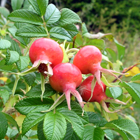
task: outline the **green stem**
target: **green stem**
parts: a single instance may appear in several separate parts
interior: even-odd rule
[[[6,57],[0,50],[0,56],[5,59]]]
[[[68,54],[72,52],[76,52],[76,53],[80,50],[76,48],[71,48],[73,49],[69,49],[69,50],[65,52]]]
[[[17,74],[16,77],[14,85],[12,91],[12,95],[14,96],[17,86],[19,78],[19,76]]]
[[[48,37],[49,39],[50,37],[48,30],[46,26],[46,23],[43,16],[42,15],[43,25],[47,33]]]

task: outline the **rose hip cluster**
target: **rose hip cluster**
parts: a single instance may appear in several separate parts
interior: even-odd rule
[[[85,101],[94,102],[98,102],[100,103],[108,98],[105,93],[106,87],[101,81],[100,78],[101,72],[111,73],[113,76],[112,72],[114,71],[104,69],[100,66],[102,59],[102,55],[100,51],[97,47],[91,45],[81,48],[75,56],[73,61],[73,65],[72,63],[62,63],[63,57],[63,51],[60,46],[57,42],[51,39],[45,38],[41,38],[36,40],[35,40],[31,46],[29,52],[29,56],[31,61],[35,66],[38,62],[39,63],[38,70],[44,77],[45,78],[48,74],[49,76],[49,82],[53,89],[59,92],[63,92],[65,95],[67,101],[68,107],[71,111],[70,100],[70,94],[71,94],[76,97],[78,101],[83,109],[84,105],[83,99]],[[92,82],[95,77],[97,81],[94,87],[93,92],[92,94],[91,91],[91,82]],[[91,74],[89,73],[93,74],[93,75],[89,77],[82,82],[82,74]],[[79,92],[75,89],[79,86]]]

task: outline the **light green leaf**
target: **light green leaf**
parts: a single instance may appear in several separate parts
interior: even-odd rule
[[[30,112],[26,117],[23,122],[22,127],[22,133],[23,135],[27,132],[34,126],[40,122],[44,119],[45,113],[39,112]]]
[[[77,36],[78,30],[74,24],[69,24],[62,27],[72,36],[72,39],[76,34]]]
[[[87,33],[88,33],[88,31],[85,23],[82,23],[82,35],[83,35]]]
[[[28,0],[29,2],[37,13],[40,15],[41,15],[40,10],[38,5],[37,0]]]
[[[64,28],[60,27],[54,27],[52,28],[51,28],[50,32],[49,32],[51,36],[56,38],[59,39],[70,41],[72,41],[72,37],[70,35]]]
[[[114,41],[117,47],[118,55],[118,59],[121,60],[122,60],[123,56],[124,58],[125,51],[125,47],[121,44],[114,38]]]
[[[24,1],[25,0],[11,0],[11,5],[13,10],[15,10],[20,9]]]
[[[131,81],[140,81],[140,73],[137,74],[131,78]]]
[[[47,36],[47,33],[44,27],[32,25],[27,25],[25,26],[24,26],[21,28],[17,30],[16,35],[26,37],[43,37]]]
[[[26,98],[22,100],[19,101],[15,106],[15,107],[21,114],[25,114],[26,115],[27,114],[34,109],[44,107],[44,105],[47,109],[47,106],[53,103],[53,100],[49,98],[43,98],[43,100],[42,102],[40,97],[32,97],[30,98]]]
[[[25,70],[23,69],[27,68],[27,66],[28,66],[30,61],[28,56],[20,56],[19,59],[18,63],[17,61],[17,66],[20,71]]]
[[[4,105],[6,103],[9,98],[9,92],[5,89],[1,89],[0,92],[0,97],[2,98]]]
[[[139,134],[139,129],[137,125],[132,121],[125,119],[121,119],[117,120],[114,120],[110,122],[109,122],[104,126],[110,129],[113,129],[115,131],[120,130],[125,132],[132,136],[135,140],[138,140]]]
[[[65,137],[66,129],[66,122],[65,118],[61,114],[57,112],[53,113],[54,112],[51,112],[47,113],[45,117],[43,126],[44,134],[47,139],[48,140],[59,140],[63,139],[64,135]]]
[[[5,39],[1,39],[0,42],[0,48],[1,50],[10,48],[11,44],[11,42]]]
[[[77,23],[81,23],[81,19],[80,18],[78,15],[79,14],[77,14],[71,10],[67,8],[63,8],[62,10],[61,8],[61,17],[59,21],[59,24],[62,26],[69,24]]]
[[[24,76],[23,76],[28,85],[30,86],[34,83],[36,78],[36,74],[33,72],[28,74]],[[27,95],[26,94],[26,96],[27,96]],[[33,97],[33,96],[32,95],[32,97]]]
[[[40,10],[42,16],[43,15],[44,15],[46,11],[46,9],[48,5],[48,0],[40,0],[42,1],[38,0],[37,0],[38,6]]]
[[[35,13],[26,9],[22,9],[14,11],[7,17],[12,21],[17,22],[22,22],[29,23],[37,25],[43,25],[43,21],[40,16],[39,16]]]
[[[42,92],[41,89],[41,84],[39,84],[35,86],[28,92],[27,92],[26,96],[31,97],[38,97],[36,96],[40,97]],[[53,89],[52,88],[50,85],[51,84],[45,84],[45,88],[44,97],[51,96],[57,92]]]
[[[56,7],[55,5],[51,4],[49,4],[46,10],[45,17],[46,24],[51,24],[57,22],[61,16],[60,12]]]
[[[6,19],[7,17],[10,13],[8,9],[4,7],[0,7],[0,12]]]
[[[105,135],[105,137],[109,140],[113,140],[114,139],[113,132],[112,130],[106,129],[105,131],[104,129]]]
[[[118,87],[109,87],[109,89],[107,91],[107,95],[109,95],[109,97],[113,97],[115,100],[117,98],[123,93],[122,88]]]
[[[117,58],[117,55],[115,51],[110,48],[106,48],[106,49],[109,53],[111,56],[112,61],[115,62],[116,62]]]
[[[8,124],[7,120],[5,116],[1,111],[0,113],[0,139],[3,139],[5,136],[7,131],[8,125]]]
[[[13,129],[9,127],[8,128],[7,133],[6,134],[8,138],[13,138],[18,134],[18,130],[17,129]]]
[[[10,65],[18,61],[19,59],[19,54],[15,51],[11,51],[7,50],[6,59],[6,64],[9,65]]]
[[[74,130],[79,137],[82,138],[84,128],[81,118],[72,110],[68,110],[68,108],[66,107],[60,107],[62,108],[58,108],[57,111],[58,111],[64,116],[66,120],[70,122],[72,125],[73,130]]]
[[[138,91],[138,89],[140,85],[138,84],[139,85],[134,85],[131,83],[121,82],[123,83],[120,83],[121,86],[125,88],[134,99],[136,102],[140,104],[140,91]],[[136,88],[137,86],[137,90]]]

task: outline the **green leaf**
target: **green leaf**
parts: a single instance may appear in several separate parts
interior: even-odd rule
[[[17,22],[22,22],[29,23],[37,25],[43,25],[43,21],[40,16],[39,16],[35,13],[26,9],[22,9],[14,11],[7,17],[12,21]]]
[[[89,117],[89,123],[93,123],[95,125],[100,127],[104,126],[107,122],[105,119],[105,117],[104,119],[101,115],[94,112],[87,112],[87,113]]]
[[[88,125],[84,127],[84,132],[83,139],[81,140],[104,140],[104,131],[98,127],[96,128],[93,126]]]
[[[46,10],[45,17],[46,24],[51,24],[56,22],[60,19],[61,15],[59,10],[58,10],[54,4],[49,4]]]
[[[0,97],[2,98],[4,105],[6,103],[9,98],[9,92],[5,89],[1,89],[0,92]]]
[[[104,130],[105,134],[105,137],[109,140],[114,140],[113,131],[109,129],[105,129],[107,130]]]
[[[41,15],[40,10],[38,5],[37,0],[28,0],[29,2],[37,13],[40,15]]]
[[[53,100],[49,98],[43,98],[43,100],[42,102],[40,97],[32,97],[30,98],[26,98],[22,100],[21,100],[17,103],[16,103],[15,107],[21,114],[25,114],[26,115],[27,114],[34,109],[39,108],[46,106],[46,107],[51,104],[53,104]]]
[[[9,126],[6,134],[6,136],[9,138],[13,138],[18,134],[18,130],[10,128]]]
[[[28,92],[27,92],[26,96],[31,97],[38,97],[36,96],[40,97],[42,92],[41,89],[41,84],[39,84],[35,86]],[[51,96],[57,92],[53,89],[52,88],[50,85],[51,84],[45,84],[45,88],[44,97]]]
[[[21,71],[28,67],[30,60],[28,56],[20,56],[18,61],[17,64],[18,69]]]
[[[20,131],[19,127],[17,123],[14,118],[9,115],[10,114],[3,113],[5,116],[8,122],[17,127],[17,130]]]
[[[84,127],[83,129],[83,124],[81,118],[72,110],[68,110],[68,108],[66,107],[60,107],[62,108],[58,108],[57,111],[61,113],[65,118],[65,119],[71,123],[72,125],[73,130],[74,130],[79,137],[82,138]]]
[[[20,9],[24,1],[25,0],[11,0],[11,5],[13,10],[15,10]]]
[[[110,87],[106,90],[106,94],[110,97],[114,98],[115,99],[119,97],[121,94],[122,96],[123,90],[122,92],[122,88],[118,87]]]
[[[110,122],[109,122],[104,126],[110,129],[113,129],[114,131],[119,130],[121,130],[127,133],[132,136],[135,140],[137,140],[139,136],[139,129],[137,125],[132,121],[125,119],[121,119],[117,120],[114,120]]]
[[[37,131],[37,135],[39,140],[46,140],[43,130],[43,121],[42,121],[38,124]]]
[[[88,33],[88,31],[85,23],[82,23],[82,35],[83,35],[87,33]]]
[[[10,13],[8,9],[4,7],[0,7],[0,12],[7,20],[7,17]]]
[[[5,137],[7,130],[8,124],[7,120],[5,116],[1,111],[0,114],[0,139],[3,139]]]
[[[8,28],[8,30],[12,35],[15,39],[16,39],[21,43],[26,46],[29,42],[29,39],[26,37],[23,38],[23,37],[16,36],[17,28],[14,26],[10,28]],[[21,28],[21,27],[20,26],[20,28]]]
[[[60,27],[54,27],[52,28],[51,28],[50,32],[49,32],[51,36],[56,38],[59,39],[70,41],[72,41],[72,37],[70,35],[64,28]]]
[[[135,84],[137,85],[130,83],[123,82],[119,84],[126,89],[136,102],[140,104],[140,91],[138,91],[138,89],[140,85],[138,84],[139,85]]]
[[[53,113],[54,112],[50,112],[48,113],[47,113],[44,119],[43,130],[44,130],[44,134],[47,139],[48,140],[59,140],[63,139],[64,135],[65,137],[66,129],[66,122],[65,118],[61,114],[57,112]]]
[[[48,5],[48,0],[40,0],[42,1],[38,0],[37,1],[38,5],[42,16],[43,15],[44,15],[46,11],[46,9]]]
[[[81,140],[76,134],[73,130],[72,127],[71,123],[68,123],[67,126],[67,128],[65,136],[63,140]]]
[[[39,112],[30,112],[26,117],[23,122],[22,127],[22,133],[23,135],[27,132],[34,126],[40,122],[44,119],[45,113]]]
[[[67,8],[63,8],[62,10],[61,8],[61,17],[59,21],[59,24],[62,26],[69,24],[77,23],[81,23],[81,19],[80,18],[78,15],[79,14],[77,14],[71,10]]]
[[[77,35],[78,31],[78,30],[74,24],[69,24],[62,27],[70,34],[72,38],[76,35]]]
[[[116,62],[117,58],[116,52],[110,48],[106,48],[106,49],[109,53],[111,56],[112,61],[115,62]]]
[[[131,81],[139,81],[140,79],[140,73],[137,74],[131,78]]]
[[[27,25],[25,26],[24,26],[21,28],[17,30],[16,35],[26,37],[43,37],[47,36],[47,33],[44,27],[32,25]]]
[[[10,48],[11,44],[11,42],[5,39],[1,39],[0,42],[0,49],[2,50]]]
[[[19,54],[15,51],[11,51],[7,50],[6,59],[6,64],[9,65],[10,65],[18,61],[19,59]]]
[[[121,44],[114,38],[114,41],[117,47],[118,55],[118,59],[121,60],[122,60],[123,56],[124,58],[125,51],[125,47]]]
[[[24,76],[23,76],[28,85],[31,86],[34,82],[36,78],[36,74],[33,72],[28,74]],[[26,96],[27,96],[27,95],[26,94]],[[32,95],[32,97],[33,97],[33,96]]]

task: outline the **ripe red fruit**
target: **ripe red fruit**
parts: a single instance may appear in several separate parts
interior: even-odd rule
[[[103,90],[103,87],[101,83],[100,76],[100,72],[103,72],[108,73],[116,77],[116,75],[111,72],[116,72],[112,70],[103,69],[100,64],[101,64],[102,59],[102,55],[100,51],[97,47],[91,45],[87,45],[89,46],[86,46],[80,49],[77,54],[76,54],[74,58],[73,63],[75,65],[81,70],[82,74],[87,74],[92,73],[96,78],[98,83],[102,88]]]
[[[59,92],[63,92],[65,95],[67,101],[68,107],[71,111],[70,100],[70,95],[71,93],[76,97],[79,102],[82,108],[84,106],[83,101],[79,93],[76,89],[76,87],[77,87],[81,84],[82,80],[82,75],[80,70],[74,65],[70,63],[62,63],[57,65],[53,68],[53,76],[49,77],[50,84],[52,87],[54,89]]]
[[[104,92],[102,89],[100,85],[96,82],[93,92],[92,94],[91,92],[91,88],[93,87],[91,87],[94,76],[92,76],[94,75],[90,76],[83,81],[79,88],[79,93],[80,91],[81,97],[82,97],[84,101],[94,102],[98,102],[99,103],[104,100],[108,98],[107,97],[105,93],[106,87],[106,86],[102,81],[101,83],[104,90]]]
[[[39,72],[44,76],[48,76],[46,75],[48,74],[52,75],[52,68],[56,65],[62,62],[63,58],[63,52],[61,48],[57,42],[51,39],[47,38],[41,38],[36,40],[35,40],[31,46],[29,51],[29,55],[30,59],[33,64],[33,65],[37,65],[40,61],[40,64],[38,68]]]

